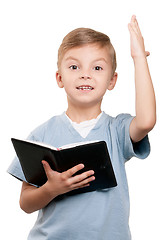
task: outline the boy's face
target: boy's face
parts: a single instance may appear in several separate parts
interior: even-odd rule
[[[100,48],[97,44],[90,44],[89,45],[85,45],[81,47],[72,48],[66,52],[62,60],[59,72],[56,73],[56,77],[57,81],[59,87],[64,87],[67,94],[68,104],[72,104],[77,106],[90,107],[97,104],[101,104],[102,99],[107,89],[111,91],[114,87],[117,79],[117,74],[115,73],[112,77],[112,65],[110,56],[109,51],[107,47]]]

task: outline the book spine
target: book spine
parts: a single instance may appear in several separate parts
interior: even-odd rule
[[[55,170],[59,172],[61,172],[60,168],[61,158],[60,149],[59,148],[56,150],[51,150],[52,155],[54,160],[54,165],[55,165],[53,170]]]

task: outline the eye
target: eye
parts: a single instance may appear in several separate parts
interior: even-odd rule
[[[93,68],[97,71],[103,70],[103,68],[99,66],[97,66]]]
[[[73,70],[77,70],[78,68],[79,67],[75,65],[71,65],[69,68]]]

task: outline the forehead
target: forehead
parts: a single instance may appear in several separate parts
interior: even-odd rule
[[[97,44],[87,44],[89,45],[84,45],[79,47],[75,47],[68,50],[64,55],[63,60],[66,61],[67,61],[74,58],[75,59],[83,60],[84,59],[88,61],[93,61],[97,59],[104,59],[108,62],[110,59],[110,52],[108,47],[107,46],[103,47],[101,47]]]

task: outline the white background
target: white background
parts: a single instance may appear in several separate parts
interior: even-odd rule
[[[167,145],[168,123],[167,105],[168,101],[167,86],[167,69],[168,41],[167,26],[168,20],[166,0],[155,1],[151,0],[130,0],[76,1],[31,0],[27,1],[23,0],[5,0],[0,2],[0,116],[0,140],[1,156],[0,173],[1,195],[0,200],[1,226],[1,235],[6,239],[25,240],[36,219],[37,213],[27,214],[19,209],[19,198],[21,182],[5,173],[15,154],[10,139],[11,137],[26,138],[30,131],[54,115],[62,113],[66,108],[66,96],[63,89],[59,89],[56,84],[55,77],[57,57],[57,51],[63,37],[70,31],[78,27],[89,27],[109,35],[117,53],[118,71],[119,77],[115,89],[104,97],[102,109],[107,113],[114,116],[122,112],[135,114],[134,73],[133,63],[130,54],[130,47],[129,34],[127,26],[132,14],[136,15],[145,40],[146,50],[150,51],[151,55],[148,59],[150,69],[156,94],[157,104],[157,124],[149,135],[151,144],[151,155],[144,161],[133,159],[126,164],[129,185],[131,206],[130,219],[130,225],[133,239],[138,240],[168,240],[167,220],[168,212],[168,166]]]

